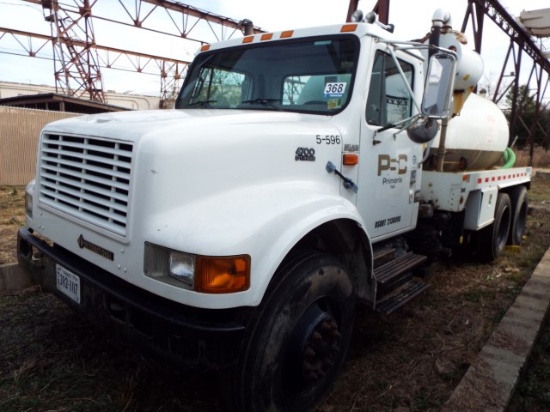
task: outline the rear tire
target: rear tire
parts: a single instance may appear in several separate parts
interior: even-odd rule
[[[353,285],[343,265],[331,255],[307,252],[286,261],[279,270],[266,294],[262,303],[249,323],[245,340],[245,348],[237,365],[231,373],[230,392],[232,410],[251,412],[272,411],[309,411],[325,397],[344,362],[352,331],[355,300]]]
[[[510,198],[508,194],[502,192],[498,194],[495,210],[494,222],[488,226],[479,231],[477,238],[476,253],[482,260],[490,262],[498,258],[502,253],[507,242],[511,224],[512,211]]]
[[[526,229],[528,209],[528,196],[526,186],[517,186],[510,193],[512,205],[512,221],[511,228],[508,239],[508,244],[513,245],[521,245]]]

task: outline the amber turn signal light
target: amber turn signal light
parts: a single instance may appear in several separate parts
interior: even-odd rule
[[[195,289],[197,292],[210,293],[233,293],[247,290],[250,285],[250,270],[251,260],[249,255],[241,255],[240,256],[218,257],[207,257],[203,256],[197,257],[195,273]]]
[[[359,158],[358,154],[352,153],[345,153],[343,156],[343,164],[346,165],[357,165],[359,161]]]

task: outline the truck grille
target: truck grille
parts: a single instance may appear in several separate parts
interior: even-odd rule
[[[40,163],[40,201],[56,209],[85,221],[106,229],[119,235],[126,235],[133,144],[98,139],[94,138],[49,134],[44,134],[42,141]]]

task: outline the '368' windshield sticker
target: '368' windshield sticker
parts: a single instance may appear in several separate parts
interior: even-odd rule
[[[346,89],[347,83],[345,82],[329,82],[325,84],[324,95],[324,97],[341,97],[343,96]]]

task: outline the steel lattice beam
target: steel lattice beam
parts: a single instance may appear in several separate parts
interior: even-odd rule
[[[243,22],[219,15],[172,0],[118,0],[108,0],[94,0],[93,19],[102,20],[118,24],[130,26],[170,36],[175,36],[203,44],[207,42],[202,38],[194,37],[193,33],[201,28],[207,28],[217,41],[229,39],[236,33],[243,30]],[[169,25],[170,30],[166,27],[157,27],[153,21],[155,17],[168,17]],[[51,0],[24,0],[24,1],[42,6],[43,1]],[[265,31],[257,26],[253,26],[254,33],[264,33]],[[100,14],[97,9],[105,4],[104,15]],[[117,15],[117,11],[122,11],[122,17],[112,18],[111,14]],[[65,0],[69,2],[78,0]]]
[[[188,20],[189,17],[194,17],[200,20],[217,24],[221,30],[218,36],[214,30],[212,31],[218,41],[230,38],[235,31],[243,29],[242,21],[238,21],[227,17],[222,16],[171,0],[139,0],[143,3],[147,3],[180,13],[183,17],[180,33],[181,37],[189,38],[189,35],[193,27]],[[253,31],[255,34],[260,33],[264,33],[265,31],[258,27],[254,26]],[[226,29],[231,29],[232,33],[227,37]],[[172,18],[172,22],[175,23],[175,22]]]
[[[475,19],[473,28],[474,32],[476,51],[481,53],[481,43],[483,32],[483,16],[489,17],[504,33],[536,62],[545,71],[550,74],[550,63],[522,26],[515,20],[497,0],[468,0],[468,5],[462,28],[462,33],[466,30],[468,22],[470,18]]]
[[[468,0],[468,6],[465,14],[461,31],[465,31],[470,21],[474,36],[475,50],[481,54],[484,22],[485,15],[496,24],[508,37],[510,42],[496,87],[492,98],[497,104],[510,90],[512,95],[510,109],[510,131],[516,130],[517,124],[522,124],[528,137],[532,158],[535,143],[533,137],[535,130],[542,129],[540,122],[545,106],[542,101],[550,81],[550,63],[540,49],[522,27],[502,6],[497,0]],[[524,66],[524,54],[531,58],[531,65],[527,84],[529,85],[535,75],[536,92],[533,96],[535,100],[535,120],[532,125],[527,126],[522,118],[522,107],[518,103],[520,99],[520,75]],[[500,91],[504,76],[513,78],[512,82],[502,91]],[[512,60],[513,70],[511,75],[506,75],[510,60]],[[516,137],[511,134],[510,139],[510,145]],[[547,134],[545,139],[549,139]]]
[[[175,92],[179,89],[181,81],[184,77],[189,61],[181,60],[148,54],[129,51],[95,44],[94,47],[97,52],[99,67],[103,68],[126,71],[158,76],[161,78],[161,99],[167,99],[172,98]],[[57,40],[53,36],[34,33],[0,27],[0,44],[9,38],[14,39],[20,49],[11,54],[32,57],[43,59],[52,60],[52,56],[43,52]]]
[[[378,0],[373,10],[374,11],[379,15],[379,19],[381,23],[388,24],[389,22],[389,18],[390,0]]]
[[[56,90],[70,96],[81,97],[87,93],[90,100],[105,103],[105,97],[97,53],[94,47],[95,37],[92,20],[92,7],[94,3],[90,3],[90,0],[74,0],[74,5],[61,4],[56,0],[43,0],[41,3],[46,21],[50,21],[52,34],[55,39],[52,43],[54,56],[54,70]]]
[[[161,81],[161,96],[163,100],[173,98],[177,92],[184,75],[188,62],[176,59],[170,59],[103,46],[96,45],[93,21],[100,20],[111,23],[133,27],[202,44],[207,41],[199,38],[199,31],[208,30],[216,41],[228,39],[245,29],[243,22],[209,12],[171,0],[108,0],[65,0],[62,4],[57,0],[23,0],[43,7],[45,19],[51,23],[52,36],[47,37],[33,33],[24,33],[17,30],[0,29],[3,33],[0,37],[10,34],[17,42],[26,55],[32,56],[37,54],[36,48],[32,48],[32,39],[42,39],[52,44],[56,90],[64,94],[80,97],[86,94],[92,100],[104,102],[101,68],[114,68],[145,73],[156,65]],[[253,33],[264,33],[259,27],[251,26]],[[167,24],[158,27],[158,16]],[[121,62],[126,63],[126,68],[122,68]],[[28,42],[26,46],[21,40]]]

